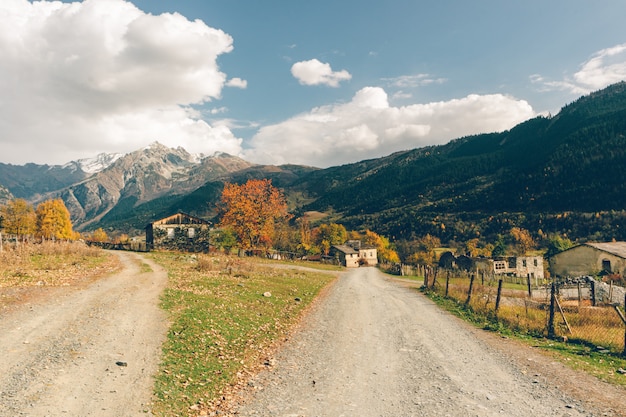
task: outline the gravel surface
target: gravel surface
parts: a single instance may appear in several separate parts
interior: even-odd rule
[[[359,268],[343,275],[270,364],[274,365],[249,382],[250,388],[229,411],[235,416],[356,416],[615,416],[624,415],[626,392],[565,368],[529,348],[514,344],[473,328],[441,310],[425,297],[389,278],[373,268]],[[585,389],[591,383],[595,389]]]
[[[518,343],[474,328],[442,311],[418,292],[372,268],[361,268],[344,273],[318,303],[276,356],[267,361],[268,369],[250,380],[248,389],[219,415],[256,416],[360,416],[596,416],[626,416],[626,391],[565,367],[546,356]],[[168,324],[165,315],[158,307],[159,296],[167,281],[167,274],[157,265],[137,254],[117,253],[125,267],[123,271],[78,290],[56,289],[43,298],[0,313],[0,416],[128,416],[149,415],[153,382]],[[140,262],[147,262],[155,272],[139,272]]]
[[[167,321],[164,313],[158,308],[159,296],[167,281],[167,274],[157,265],[137,254],[116,252],[124,265],[124,271],[100,280],[83,289],[54,291],[55,296],[22,305],[0,316],[0,350],[2,357],[0,364],[0,416],[74,416],[127,416],[148,415],[153,383],[152,376],[157,370],[161,348],[167,329]],[[139,269],[140,261],[149,264],[154,272],[141,273]]]

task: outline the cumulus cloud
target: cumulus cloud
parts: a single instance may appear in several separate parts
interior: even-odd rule
[[[294,77],[303,85],[324,85],[332,87],[338,87],[340,82],[352,79],[351,75],[347,70],[333,71],[329,63],[323,63],[316,59],[297,62],[292,65],[291,72]]]
[[[189,107],[219,99],[227,78],[217,65],[217,57],[231,51],[233,42],[229,35],[198,20],[190,21],[178,13],[155,15],[146,14],[126,0],[88,0],[72,3],[50,2],[30,2],[26,0],[3,0],[0,4],[0,137],[0,152],[3,162],[44,162],[61,163],[90,152],[134,150],[156,140],[171,146],[183,146],[194,152],[228,151],[238,153],[241,143],[226,127],[213,127],[198,118],[198,114]],[[245,89],[245,80],[232,78],[227,84]]]
[[[262,127],[252,139],[250,148],[244,151],[244,155],[252,161],[271,164],[293,163],[324,167],[332,166],[385,155],[397,151],[429,145],[446,143],[452,139],[473,134],[506,130],[536,114],[527,102],[499,94],[487,95],[470,95],[460,99],[399,107],[390,106],[386,91],[379,87],[366,87],[356,93],[350,102],[319,107],[278,124]]]
[[[611,84],[626,80],[626,44],[622,44],[601,50],[592,55],[592,57],[581,65],[580,70],[575,73],[572,77],[567,77],[561,80],[548,80],[539,74],[533,74],[530,78],[532,82],[540,86],[541,91],[563,90],[578,95],[587,94],[593,91],[601,89]]]
[[[248,88],[247,87],[247,81],[236,77],[231,79],[225,84],[230,87],[234,87],[244,89]]]

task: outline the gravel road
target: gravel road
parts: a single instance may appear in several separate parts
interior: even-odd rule
[[[249,390],[231,412],[238,416],[333,416],[395,416],[614,416],[623,415],[626,403],[624,391],[566,369],[541,355],[503,340],[497,349],[498,338],[493,336],[477,336],[479,331],[440,310],[424,296],[393,281],[373,268],[359,268],[344,274],[275,358],[275,365],[251,381]],[[576,383],[561,380],[579,377],[582,390],[580,397],[569,395],[576,390],[562,388]],[[594,402],[585,400],[585,394],[601,396],[611,390],[609,397]],[[595,395],[586,383],[598,388]],[[511,346],[511,352],[503,352],[502,347]]]
[[[72,291],[62,290],[53,292],[54,296],[22,306],[1,316],[0,327],[0,416],[63,416],[82,417],[129,416],[146,415],[152,395],[152,376],[157,370],[161,348],[167,329],[167,321],[164,313],[158,308],[159,296],[166,283],[167,275],[159,266],[137,254],[117,252],[124,266],[123,271],[98,281],[85,288]],[[140,262],[148,263],[154,272],[140,272]]]

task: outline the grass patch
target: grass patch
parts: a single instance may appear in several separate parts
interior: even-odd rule
[[[154,412],[157,416],[179,416],[198,415],[201,411],[217,410],[233,390],[238,388],[269,359],[277,341],[282,341],[299,319],[303,310],[336,275],[321,271],[315,272],[281,268],[250,258],[164,253],[152,253],[152,258],[169,272],[169,284],[163,296],[162,305],[169,314],[172,323],[163,350],[162,364],[156,378]]]

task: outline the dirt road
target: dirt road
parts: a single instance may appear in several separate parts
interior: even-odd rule
[[[83,289],[67,292],[56,291],[54,298],[24,305],[0,318],[0,416],[97,416],[138,416],[148,410],[152,392],[152,376],[157,369],[161,346],[167,331],[166,317],[158,306],[159,296],[166,283],[167,275],[160,267],[136,254],[119,252],[125,268],[122,272],[98,281]],[[154,272],[140,272],[140,262],[148,263]]]
[[[478,335],[478,331],[439,309],[425,297],[390,280],[374,268],[360,268],[343,275],[326,298],[310,316],[277,357],[275,366],[250,383],[252,393],[235,412],[237,416],[333,416],[403,416],[616,416],[624,414],[624,390],[615,389],[606,403],[585,401],[595,394],[592,385],[603,392],[612,389],[591,378],[580,380],[583,388],[580,398],[575,398],[558,388],[569,378],[581,376],[540,355],[515,347],[515,355],[506,354]]]

